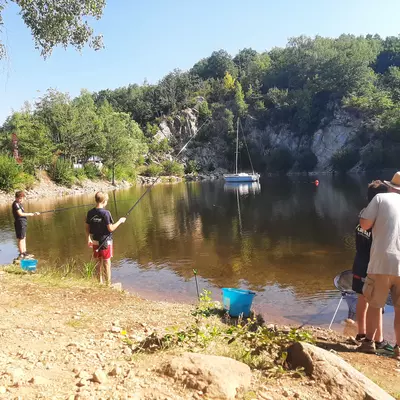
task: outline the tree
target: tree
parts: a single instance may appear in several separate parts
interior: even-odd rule
[[[212,116],[212,113],[210,109],[209,108],[208,102],[205,100],[201,102],[198,108],[199,116],[199,122],[202,124]]]
[[[69,153],[72,154],[80,160],[86,162],[91,156],[99,156],[102,148],[104,147],[104,138],[100,131],[101,123],[93,98],[90,92],[83,90],[80,95],[72,101],[72,111],[73,119],[71,122],[71,129],[68,136],[64,140],[70,144],[70,149]]]
[[[33,114],[26,110],[20,112],[16,112],[8,118],[3,127],[3,129],[9,138],[12,133],[16,133],[18,137],[18,148],[20,157],[22,158],[24,170],[33,174],[35,169],[40,168],[47,168],[50,164],[54,148],[48,127]]]
[[[209,77],[219,78],[222,79],[227,71],[235,78],[237,74],[237,70],[231,56],[224,50],[220,50],[212,53],[208,60],[208,71]]]
[[[204,59],[199,62],[195,64],[191,71],[192,74],[196,75],[205,80],[211,78],[219,79],[223,79],[226,73],[229,72],[233,77],[237,77],[237,69],[233,61],[231,56],[224,50],[220,50],[218,51],[214,51],[209,58]]]
[[[159,102],[163,113],[167,114],[176,111],[180,108],[184,108],[188,106],[191,91],[194,91],[193,84],[194,79],[187,73],[179,70],[175,70],[167,75],[159,82],[157,89],[159,94]]]
[[[229,72],[226,72],[224,78],[224,87],[227,92],[232,92],[235,88],[235,80]]]
[[[99,115],[102,120],[102,129],[105,139],[105,145],[101,157],[106,165],[112,170],[112,184],[115,184],[115,170],[118,165],[130,165],[132,168],[141,154],[147,153],[147,147],[145,143],[144,135],[139,126],[136,122],[131,120],[128,114],[115,112],[107,102],[99,110]]]
[[[243,117],[247,112],[248,106],[245,101],[243,92],[242,87],[239,81],[237,81],[235,85],[235,106],[237,113],[238,117]]]
[[[246,72],[250,64],[256,59],[258,55],[257,51],[254,50],[250,48],[245,48],[241,50],[240,50],[238,54],[233,58],[233,61],[239,70],[239,74],[242,74],[242,72]]]
[[[65,48],[71,45],[80,51],[87,43],[96,50],[102,47],[102,37],[95,34],[88,22],[89,18],[100,20],[107,0],[8,0],[20,6],[20,14],[25,24],[31,31],[35,43],[35,47],[40,51],[42,56],[46,57],[50,55],[54,47],[60,45]],[[7,1],[0,1],[0,26],[3,24],[2,13],[7,4]],[[4,57],[5,53],[5,49],[4,45],[0,40],[0,59]]]
[[[381,50],[376,59],[374,66],[374,70],[378,73],[383,74],[392,66],[396,67],[400,67],[400,36],[396,37],[390,36],[383,41],[381,45]]]

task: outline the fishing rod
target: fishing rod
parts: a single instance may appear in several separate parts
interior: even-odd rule
[[[144,197],[148,194],[161,177],[159,175],[153,182],[146,190],[137,200],[125,215],[125,218],[127,218]],[[112,232],[110,232],[104,239],[102,242],[99,242],[99,245],[97,249],[96,248],[96,253],[98,253],[107,241],[108,241],[110,237]],[[195,134],[190,137],[189,141],[185,144],[174,158],[176,160],[183,151],[194,137],[197,135]],[[209,117],[201,126],[196,133],[198,134],[203,127],[210,121]],[[189,131],[191,132],[190,126],[188,124]]]
[[[91,204],[85,204],[67,207],[51,209],[52,210],[40,211],[39,212],[40,214],[53,213],[61,211],[64,211],[77,208],[85,207],[89,207],[93,206],[93,203],[89,203]],[[131,201],[134,199],[127,199],[123,200],[118,200],[118,202],[124,202]],[[116,204],[117,202],[114,194],[114,203]],[[118,214],[117,210],[116,211]]]
[[[39,211],[40,214],[53,213],[61,211],[64,211],[77,208],[84,207],[89,207],[93,205],[92,203],[90,204],[86,204],[74,206],[59,208],[43,211]]]

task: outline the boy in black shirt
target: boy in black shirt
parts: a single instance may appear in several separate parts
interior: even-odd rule
[[[108,286],[111,282],[111,258],[113,255],[113,249],[112,234],[120,225],[126,221],[125,217],[120,218],[117,223],[114,223],[110,212],[105,209],[108,202],[108,193],[97,192],[95,196],[96,206],[87,213],[86,222],[86,234],[89,247],[93,247],[93,255],[95,259],[98,259],[96,266],[97,275],[100,283],[103,284],[103,274],[105,277],[105,281]]]
[[[361,341],[365,338],[366,328],[366,316],[368,308],[368,304],[363,294],[363,288],[365,279],[367,275],[367,271],[370,258],[370,253],[372,242],[372,230],[367,231],[361,228],[358,224],[356,230],[356,253],[353,265],[353,279],[352,288],[358,295],[356,314],[358,329],[358,333],[356,337],[356,341]],[[386,185],[379,180],[371,182],[368,186],[368,203],[379,193],[386,193],[388,190]],[[383,338],[382,317],[381,315],[379,326],[375,336],[380,341],[376,342],[376,349],[386,349],[388,346],[391,347]]]
[[[17,191],[15,195],[15,200],[12,204],[12,211],[14,218],[14,225],[17,239],[18,243],[19,254],[18,259],[26,258],[33,256],[26,252],[26,242],[27,220],[27,216],[32,216],[39,215],[39,212],[31,213],[26,213],[22,204],[25,196],[24,191]]]

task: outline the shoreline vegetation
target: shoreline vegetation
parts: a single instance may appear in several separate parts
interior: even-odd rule
[[[136,185],[148,186],[158,179],[157,184],[171,184],[185,181],[189,182],[192,181],[213,180],[221,178],[223,174],[189,174],[182,176],[170,176],[150,177],[138,175],[134,181],[121,180],[113,184],[109,181],[103,179],[93,180],[85,178],[68,187],[68,186],[59,185],[50,180],[46,173],[41,172],[41,178],[29,188],[24,190],[27,200],[42,199],[58,196],[63,197],[72,196],[76,196],[93,193],[97,191],[109,191],[126,189]],[[14,200],[14,191],[7,191],[0,190],[0,204],[8,204]]]
[[[221,304],[210,298],[209,292],[204,291],[197,305],[149,301],[123,291],[119,284],[112,288],[99,285],[93,278],[93,270],[90,265],[78,265],[72,261],[60,267],[42,266],[36,275],[25,273],[17,266],[3,266],[0,270],[0,285],[3,301],[1,306],[3,353],[0,359],[0,367],[4,372],[0,377],[0,391],[5,399],[24,398],[86,399],[108,398],[123,399],[233,399],[232,389],[238,399],[252,399],[273,400],[289,398],[308,399],[352,399],[365,398],[357,388],[361,381],[366,393],[375,392],[374,399],[391,399],[357,372],[359,370],[396,398],[400,398],[400,384],[394,373],[387,373],[397,368],[394,360],[355,352],[355,343],[337,333],[316,327],[308,327],[303,330],[276,325],[258,315],[248,320],[230,319],[221,309]],[[317,372],[323,362],[313,360],[315,370],[311,375],[306,368],[293,367],[295,350],[302,343],[311,343],[314,350],[334,359],[326,370]],[[355,367],[354,374],[343,388],[337,377],[329,377],[334,368],[353,368],[338,358],[340,357]],[[242,366],[240,378],[236,379],[234,369],[225,370],[223,379],[218,379],[218,366],[220,361],[236,363],[234,367]],[[198,363],[195,375],[191,375],[190,368],[185,373],[176,366],[189,361]],[[207,369],[207,358],[212,356],[213,368]],[[207,374],[208,380],[205,385],[202,374]],[[347,384],[351,393],[346,397]],[[336,376],[341,374],[335,369]]]
[[[243,170],[252,167],[245,163],[245,151],[251,152],[254,170],[281,173],[323,171],[347,172],[397,167],[400,151],[398,128],[400,121],[400,37],[358,36],[343,34],[336,38],[312,37],[301,36],[290,39],[285,47],[260,53],[250,48],[242,49],[234,57],[224,50],[214,51],[210,56],[200,60],[188,71],[174,70],[156,83],[131,84],[115,89],[104,88],[95,94],[83,89],[78,97],[72,98],[69,94],[50,89],[33,104],[26,103],[21,110],[13,112],[0,127],[0,190],[12,190],[19,186],[26,189],[33,185],[37,171],[47,171],[53,181],[64,186],[72,185],[76,179],[103,177],[114,183],[122,179],[134,181],[138,175],[153,177],[215,172],[219,170],[232,171],[234,166],[235,122],[240,119],[247,145],[240,143],[239,150]]]

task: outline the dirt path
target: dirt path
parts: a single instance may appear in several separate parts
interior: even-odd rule
[[[116,290],[101,288],[94,284],[63,281],[57,282],[30,276],[22,276],[0,273],[1,300],[0,305],[0,339],[2,344],[0,352],[0,399],[164,399],[203,399],[202,393],[180,387],[169,378],[158,373],[158,369],[169,354],[163,351],[153,355],[133,354],[124,341],[128,338],[135,339],[143,338],[154,331],[161,332],[172,326],[186,326],[191,320],[192,306],[159,302],[150,302]],[[347,360],[392,394],[400,393],[400,386],[396,363],[391,360],[349,352],[349,348],[339,348],[343,338],[324,331],[316,331],[323,346],[328,347],[336,346],[336,350]],[[256,399],[272,400],[283,399],[330,399],[329,393],[316,382],[307,378],[295,379],[284,377],[277,381],[267,381],[254,372],[252,391],[245,396],[245,400]],[[96,370],[96,379],[101,383],[91,381]]]

